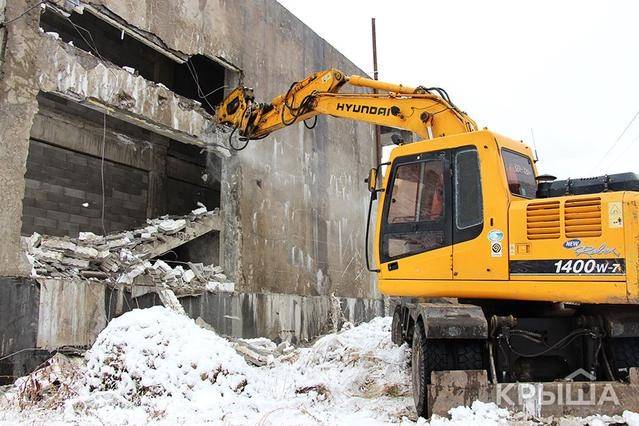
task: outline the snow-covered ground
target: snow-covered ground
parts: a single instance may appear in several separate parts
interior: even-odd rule
[[[162,306],[127,313],[111,322],[85,357],[86,362],[78,365],[61,362],[19,381],[0,397],[0,424],[24,423],[136,424],[155,422],[169,424],[198,423],[263,425],[346,424],[428,423],[415,417],[409,390],[408,347],[397,347],[390,340],[390,318],[381,318],[322,337],[311,347],[292,350],[260,367],[249,365],[227,340]],[[433,418],[431,425],[535,423],[521,415],[510,413],[491,404],[477,402],[471,407],[459,407],[451,410],[449,418]],[[639,425],[639,418],[629,412],[622,418],[561,419],[560,424],[599,424],[626,422]]]

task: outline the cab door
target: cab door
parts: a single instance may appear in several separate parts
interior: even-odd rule
[[[379,249],[382,279],[392,279],[439,280],[452,278],[452,192],[449,151],[438,151],[395,158],[390,172],[388,188],[385,195],[380,231],[380,245]]]

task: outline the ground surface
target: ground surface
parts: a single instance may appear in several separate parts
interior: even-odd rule
[[[197,325],[192,321],[161,306],[144,310],[135,310],[112,321],[101,334],[83,362],[73,364],[63,359],[18,382],[0,397],[0,424],[28,423],[35,424],[143,424],[151,421],[168,424],[201,423],[280,425],[315,424],[365,424],[410,423],[427,424],[425,419],[415,419],[410,394],[408,368],[409,348],[395,346],[390,340],[390,318],[377,318],[368,323],[325,336],[311,347],[288,350],[262,367],[251,366],[235,350],[229,341]],[[532,424],[538,422],[477,401],[472,407],[461,407],[451,410],[449,418],[433,418],[429,424]],[[639,425],[639,416],[626,412],[622,418],[556,419],[555,424],[590,424],[627,423]],[[269,346],[271,342],[257,339],[254,343]]]

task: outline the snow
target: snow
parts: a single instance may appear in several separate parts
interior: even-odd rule
[[[434,417],[429,421],[415,418],[410,389],[409,348],[395,346],[390,339],[391,318],[378,318],[355,327],[347,323],[341,331],[324,336],[307,348],[294,348],[285,341],[278,345],[266,338],[238,340],[265,351],[279,351],[279,357],[270,356],[264,367],[249,365],[229,340],[162,306],[129,312],[111,321],[85,356],[85,364],[70,371],[72,362],[53,363],[50,371],[40,372],[38,377],[46,377],[47,398],[37,398],[28,403],[20,395],[20,384],[31,383],[34,376],[22,379],[0,399],[0,424],[23,423],[46,424],[142,424],[153,422],[168,424],[259,424],[280,426],[306,424],[413,424],[441,426],[472,424],[476,425],[533,424],[532,420],[499,408],[495,404],[476,401],[469,407],[458,407],[450,410],[448,417]],[[626,421],[629,425],[639,425],[639,414],[625,412],[622,417],[595,416],[585,419],[572,418],[568,424],[607,424]],[[52,384],[60,385],[66,392],[51,393]]]
[[[632,412],[626,410],[626,411],[623,412],[623,418],[628,425],[629,426],[639,426],[639,414]]]

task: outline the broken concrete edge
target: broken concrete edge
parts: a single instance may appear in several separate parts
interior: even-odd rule
[[[170,47],[161,37],[148,30],[146,30],[127,21],[100,2],[89,0],[84,2],[80,1],[72,2],[61,0],[50,0],[49,7],[52,3],[57,5],[55,7],[67,13],[75,12],[82,14],[85,10],[125,32],[130,36],[160,52],[179,63],[187,61],[192,55],[203,54],[200,50],[191,51],[187,52]],[[236,72],[243,74],[242,69],[235,65],[231,59],[225,57],[224,52],[217,52],[217,55],[204,55],[216,61]]]
[[[53,93],[101,112],[182,142],[202,147],[226,159],[231,155],[230,149],[226,146],[228,138],[225,129],[217,125],[213,117],[201,107],[199,102],[179,95],[162,85],[145,79],[123,68],[101,59],[88,52],[66,43],[51,34],[41,32],[40,52],[46,52],[51,59],[46,65],[50,68],[42,71],[38,78],[38,87],[43,92]],[[143,97],[137,96],[141,92],[145,93]]]

